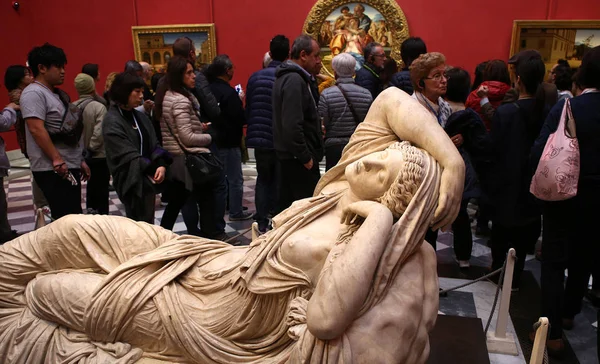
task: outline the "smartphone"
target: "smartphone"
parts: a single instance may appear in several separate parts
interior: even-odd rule
[[[241,94],[243,90],[242,91],[242,86],[243,85],[239,84],[235,86],[235,89],[238,94]]]

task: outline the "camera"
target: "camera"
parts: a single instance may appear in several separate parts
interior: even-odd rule
[[[20,3],[17,1],[13,1],[12,5],[15,10],[19,10],[20,6]]]

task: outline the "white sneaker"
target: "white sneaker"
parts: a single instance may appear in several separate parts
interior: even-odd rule
[[[466,269],[470,268],[470,262],[467,260],[458,260],[459,268],[464,269]]]

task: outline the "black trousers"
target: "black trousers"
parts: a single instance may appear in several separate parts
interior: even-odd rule
[[[468,200],[464,200],[461,205],[458,215],[452,225],[454,242],[454,249],[457,260],[470,260],[472,251],[473,243],[472,233],[470,219],[467,210]]]
[[[320,178],[320,170],[317,162],[314,162],[312,169],[307,170],[301,162],[295,159],[279,159],[280,170],[279,191],[279,198],[277,211],[278,213],[290,207],[294,201],[306,198],[312,197],[315,188]]]
[[[461,204],[458,216],[452,224],[454,239],[453,246],[454,244],[454,249],[457,260],[470,260],[472,251],[473,242],[469,216],[467,210],[468,200],[464,200]],[[437,251],[437,241],[439,230],[432,230],[431,228],[426,231],[425,240]]]
[[[274,150],[260,149],[256,148],[254,152],[256,160],[257,176],[255,196],[255,204],[256,208],[255,219],[259,225],[259,229],[264,231],[268,225],[268,214],[276,209],[276,205],[278,196],[278,182],[277,184],[279,164]]]
[[[597,260],[600,253],[600,247],[593,227],[597,219],[597,198],[595,203],[576,197],[576,199],[558,202],[547,203],[544,207],[544,223],[542,257],[541,286],[542,290],[542,315],[550,319],[550,339],[557,339],[562,337],[562,318],[572,318],[581,311],[582,301],[587,289],[590,273]],[[569,270],[565,286],[565,269]]]
[[[186,189],[184,183],[177,181],[170,181],[167,186],[169,197],[169,201],[164,211],[161,221],[161,227],[172,230],[181,209],[191,197],[197,202],[200,213],[200,231],[199,235],[208,238],[215,238],[220,232],[216,225],[214,210],[215,210],[214,188],[213,184],[195,185],[192,193]],[[194,235],[194,232],[189,233]]]
[[[144,188],[141,198],[136,196],[132,196],[128,195],[124,197],[119,196],[125,207],[127,217],[135,221],[146,222],[150,224],[154,224],[156,196],[155,192],[150,188]]]
[[[496,270],[502,267],[509,249],[514,248],[516,252],[517,259],[515,264],[512,287],[518,288],[526,260],[527,252],[531,250],[539,238],[541,229],[541,217],[527,224],[518,226],[504,226],[494,221],[492,228],[492,270]]]
[[[7,199],[3,184],[3,177],[0,177],[0,242],[4,236],[8,236],[11,231],[11,227],[9,223],[7,215],[8,211],[7,203]]]
[[[98,213],[108,215],[109,213],[109,189],[110,173],[105,158],[89,159],[87,163],[90,169],[91,177],[87,184],[86,208],[96,210]]]
[[[325,148],[326,164],[326,169],[327,171],[332,168],[338,163],[341,158],[343,150],[346,145],[342,144],[344,145],[335,145],[329,146]]]
[[[52,171],[32,172],[34,179],[42,191],[48,203],[51,210],[51,215],[54,220],[70,214],[82,214],[81,201],[81,196],[80,169],[69,169],[77,182],[76,186]]]

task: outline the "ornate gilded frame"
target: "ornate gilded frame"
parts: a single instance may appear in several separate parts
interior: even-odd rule
[[[206,49],[208,50],[208,54],[207,58],[212,61],[212,60],[217,54],[215,28],[215,24],[185,24],[181,25],[170,25],[148,26],[132,26],[132,33],[135,56],[136,60],[142,61],[142,55],[139,35],[152,34],[177,33],[207,33],[208,37],[206,43],[208,43]]]
[[[521,35],[523,29],[576,29],[587,30],[600,29],[600,20],[515,20],[513,24],[513,28],[511,42],[510,53],[509,57],[512,57],[516,53],[520,51]]]
[[[354,1],[342,0],[318,0],[309,13],[305,21],[303,28],[303,33],[310,35],[316,39],[323,23],[332,12],[343,5],[355,3],[361,3],[366,4],[374,8],[382,14],[386,20],[391,26],[392,39],[390,56],[402,66],[400,47],[401,43],[409,37],[409,29],[406,17],[403,11],[395,0],[358,0]]]

